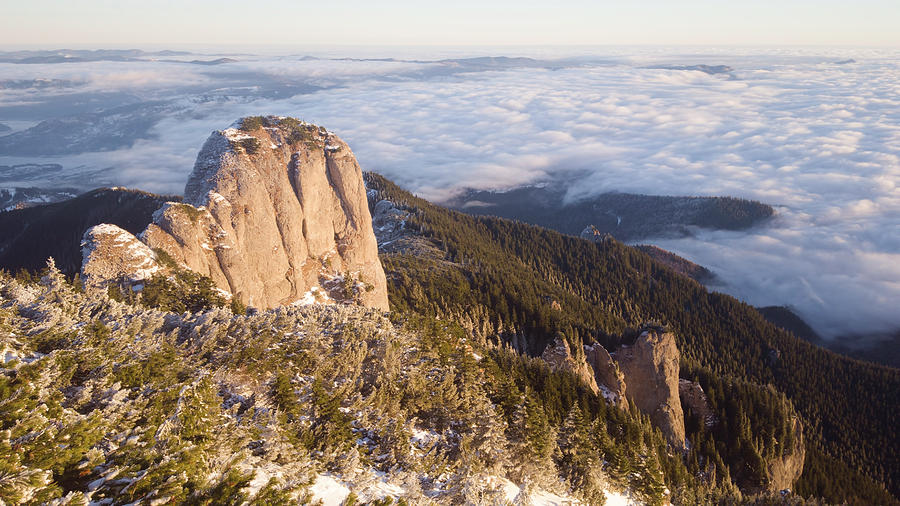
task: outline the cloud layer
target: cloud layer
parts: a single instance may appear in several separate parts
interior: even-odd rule
[[[105,153],[87,153],[53,161],[69,166],[115,167],[112,177],[120,183],[156,191],[180,192],[197,151],[210,130],[226,126],[240,115],[273,113],[298,116],[336,131],[351,145],[365,169],[378,171],[421,195],[440,201],[465,187],[503,188],[575,173],[568,197],[575,199],[607,190],[669,195],[729,195],[756,199],[778,206],[778,219],[763,228],[743,233],[698,231],[696,238],[659,241],[661,245],[715,270],[728,284],[719,288],[757,305],[791,305],[824,336],[881,332],[900,327],[900,138],[900,61],[892,53],[797,53],[700,54],[624,53],[564,65],[458,72],[450,64],[303,60],[296,58],[259,58],[209,69],[179,66],[184,80],[172,79],[173,68],[139,64],[124,72],[120,64],[17,66],[13,75],[20,80],[38,77],[70,79],[93,91],[127,92],[149,99],[170,98],[182,105],[180,112],[155,125],[155,139],[137,141],[133,148]],[[314,84],[328,89],[281,99],[265,95],[220,93],[215,100],[198,100],[198,88],[207,94],[221,83],[244,83],[254,74],[260,81]],[[710,76],[702,72],[645,68],[652,65],[720,63],[734,67],[734,74]],[[0,105],[35,98],[36,92],[0,89]],[[24,161],[0,156],[0,165]],[[836,65],[850,55],[858,62]]]

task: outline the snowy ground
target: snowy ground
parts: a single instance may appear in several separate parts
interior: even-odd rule
[[[333,474],[324,473],[318,475],[315,481],[309,490],[316,500],[321,500],[324,506],[340,506],[350,494],[352,487]],[[402,487],[388,482],[385,475],[380,473],[379,478],[367,486],[364,490],[356,492],[360,499],[368,501],[381,499],[387,496],[398,497],[405,492]],[[560,495],[538,489],[532,492],[530,503],[534,506],[566,506],[584,504],[571,496]],[[642,504],[629,495],[614,491],[606,490],[606,506],[632,506]],[[507,501],[514,504],[522,489],[510,480],[503,478],[497,479]]]

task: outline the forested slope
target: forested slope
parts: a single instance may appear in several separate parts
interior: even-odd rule
[[[141,191],[118,188],[93,190],[74,198],[60,202],[4,212],[0,212],[0,268],[13,272],[23,268],[34,272],[44,267],[48,257],[52,256],[61,270],[70,276],[80,270],[82,262],[80,244],[84,230],[101,223],[115,224],[134,234],[140,233],[152,219],[152,215],[166,200],[180,200],[179,197],[157,195]]]
[[[648,504],[663,504],[670,498],[683,505],[736,499],[740,496],[705,487],[689,474],[679,455],[670,452],[660,432],[640,412],[612,407],[565,371],[552,371],[543,360],[522,356],[507,348],[472,344],[458,326],[416,315],[392,315],[352,305],[331,304],[283,307],[250,315],[236,315],[222,307],[174,313],[118,302],[101,292],[84,293],[50,267],[39,282],[21,282],[0,271],[0,504],[314,504],[318,501],[384,505],[530,504],[529,495],[556,494],[598,505],[612,491],[625,491]]]
[[[766,321],[754,308],[726,295],[708,291],[697,283],[674,272],[640,252],[614,240],[593,243],[537,227],[493,217],[475,217],[436,206],[415,197],[377,174],[367,174],[367,184],[381,197],[409,209],[408,228],[425,237],[446,254],[439,262],[401,253],[382,256],[389,280],[391,305],[397,310],[456,317],[474,328],[490,321],[484,333],[498,331],[525,344],[521,349],[537,355],[558,330],[577,342],[596,340],[607,346],[618,343],[627,329],[650,319],[670,325],[678,337],[683,359],[682,371],[704,366],[719,375],[763,385],[771,384],[791,400],[806,423],[810,449],[798,489],[807,496],[822,496],[828,500],[867,503],[895,502],[900,485],[900,463],[897,456],[900,396],[900,371],[843,357],[798,339]],[[893,498],[884,493],[884,484],[895,494]]]

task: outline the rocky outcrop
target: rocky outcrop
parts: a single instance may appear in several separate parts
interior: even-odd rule
[[[212,279],[217,287],[229,292],[248,305],[263,309],[298,302],[310,302],[326,298],[388,310],[385,276],[380,263],[361,171],[349,147],[334,134],[322,128],[289,118],[257,117],[241,119],[231,128],[213,133],[203,146],[187,184],[183,203],[168,203],[155,213],[153,221],[140,237],[149,248],[163,250],[178,264]]]
[[[410,235],[410,231],[407,229],[406,224],[410,216],[410,212],[397,208],[391,201],[382,199],[375,203],[372,212],[373,228],[377,242],[382,251],[391,252],[402,251],[401,247],[402,241]]]
[[[582,381],[584,385],[591,389],[595,394],[600,394],[601,391],[594,377],[594,372],[584,359],[574,357],[568,344],[562,336],[557,336],[552,344],[548,345],[540,357],[554,370],[565,370],[571,372]]]
[[[579,236],[583,239],[592,241],[599,242],[603,240],[603,234],[593,225],[587,225],[582,231]]]
[[[444,251],[438,247],[434,241],[426,237],[413,227],[408,226],[408,222],[414,215],[415,211],[402,204],[397,204],[382,197],[382,192],[378,189],[388,182],[380,175],[373,173],[364,173],[364,180],[367,185],[367,195],[373,222],[373,227],[380,253],[401,253],[423,258],[432,259],[443,263],[445,255]]]
[[[796,416],[792,421],[793,445],[780,457],[771,459],[766,466],[766,473],[768,477],[768,485],[767,490],[775,492],[792,489],[802,473],[805,456],[805,446],[802,423]]]
[[[679,396],[682,403],[685,405],[696,415],[706,428],[710,428],[716,425],[718,420],[701,385],[697,382],[693,382],[685,379],[680,379],[678,385]]]
[[[687,389],[688,401],[697,405],[693,410],[714,419],[702,388],[696,393],[691,382],[684,385],[679,384],[679,370],[680,354],[675,342],[674,335],[658,327],[647,327],[632,345],[623,345],[611,354],[599,343],[583,347],[584,354],[573,354],[564,338],[560,335],[544,351],[540,357],[552,368],[570,371],[578,377],[596,394],[601,395],[610,403],[626,410],[630,401],[660,429],[670,443],[679,448],[685,448],[684,414],[681,404],[680,389]]]
[[[680,354],[673,334],[656,328],[644,330],[632,346],[623,346],[611,355],[616,361],[623,374],[627,387],[625,394],[640,410],[648,415],[653,423],[661,430],[671,444],[683,449],[685,442],[684,417],[679,397],[679,368]]]
[[[595,380],[600,390],[600,392],[607,401],[618,406],[623,409],[627,407],[627,401],[625,395],[626,385],[624,376],[607,350],[598,343],[584,347],[585,353],[585,359],[588,365],[592,368]]]
[[[84,284],[89,288],[103,288],[110,283],[133,283],[148,279],[161,269],[155,253],[146,245],[129,232],[115,225],[101,224],[89,228],[84,234],[82,244],[83,265],[81,271]]]

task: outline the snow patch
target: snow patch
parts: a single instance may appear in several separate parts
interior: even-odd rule
[[[327,303],[333,302],[333,301],[324,290],[317,286],[313,286],[299,299],[291,304],[295,306],[302,306],[314,304]]]
[[[575,498],[567,495],[560,495],[540,489],[533,489],[530,493],[530,504],[533,506],[570,506],[587,504]],[[637,506],[643,504],[639,501],[631,497],[631,495],[605,489],[604,492],[607,506]],[[488,479],[493,483],[497,480],[500,488],[503,492],[505,499],[511,503],[515,503],[516,499],[522,491],[521,487],[506,478],[500,478],[492,477]]]
[[[256,139],[256,137],[247,134],[237,129],[232,127],[222,131],[222,134],[228,139],[232,141],[238,141],[248,139]]]
[[[611,404],[615,404],[618,398],[618,395],[610,390],[604,385],[599,385],[600,392],[604,399]]]
[[[313,484],[309,489],[314,498],[322,501],[323,506],[340,506],[350,493],[350,489],[341,482],[337,481],[331,474],[319,474]]]
[[[604,503],[608,506],[634,506],[644,504],[635,499],[629,494],[625,494],[615,491],[605,490],[606,502]]]

